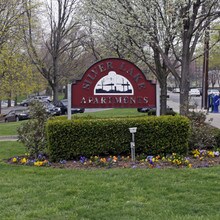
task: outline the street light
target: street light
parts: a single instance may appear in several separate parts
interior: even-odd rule
[[[137,127],[132,127],[130,128],[129,129],[129,130],[132,135],[132,141],[130,142],[131,152],[131,159],[134,163],[135,159],[135,135],[134,134],[136,133],[137,129]]]

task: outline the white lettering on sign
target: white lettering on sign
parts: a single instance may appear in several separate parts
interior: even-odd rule
[[[129,67],[126,67],[126,63],[125,62],[121,62],[120,64],[116,66],[116,64],[114,67],[114,63],[108,61],[104,62],[103,60],[103,62],[99,64],[91,69],[86,77],[83,82],[82,87],[84,89],[89,90],[95,81],[95,84],[97,80],[96,79],[100,74],[107,73],[104,75],[107,75],[112,70],[119,74],[120,74],[121,71],[131,76],[137,85],[139,89],[143,89],[146,88],[145,81],[143,78],[141,73],[136,71],[138,71],[140,70]]]
[[[82,97],[80,104],[81,103],[82,104],[126,104],[137,104],[135,103],[143,104],[147,104],[148,102],[148,97],[136,97],[138,98],[126,96],[124,97],[88,97],[90,98]]]

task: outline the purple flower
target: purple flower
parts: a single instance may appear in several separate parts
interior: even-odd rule
[[[43,159],[43,155],[41,154],[38,155],[38,160],[42,160]]]
[[[68,162],[65,160],[60,160],[60,164],[66,164]]]
[[[152,166],[154,164],[151,158],[149,161],[149,162]]]
[[[147,156],[146,160],[147,159],[149,162],[151,160],[152,162],[153,156]]]
[[[86,157],[82,156],[80,158],[80,162],[83,163],[86,161]]]

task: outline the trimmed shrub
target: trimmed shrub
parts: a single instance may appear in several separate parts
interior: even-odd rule
[[[67,160],[82,156],[103,155],[112,154],[116,155],[121,154],[130,154],[130,147],[131,135],[129,132],[129,127],[137,127],[137,132],[135,135],[136,153],[157,154],[170,154],[174,152],[181,154],[186,154],[188,149],[189,125],[189,121],[187,118],[179,116],[163,116],[159,117],[149,117],[127,118],[103,119],[89,119],[61,120],[57,119],[49,120],[46,127],[50,158],[52,161]]]

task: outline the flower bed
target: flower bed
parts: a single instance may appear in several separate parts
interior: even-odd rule
[[[62,160],[56,163],[51,163],[44,155],[39,155],[37,159],[33,159],[28,157],[28,155],[10,158],[8,162],[12,164],[24,165],[33,166],[48,166],[60,168],[73,168],[77,169],[100,168],[150,168],[148,169],[157,168],[170,168],[174,167],[179,168],[198,168],[214,166],[220,164],[220,155],[219,151],[194,150],[190,156],[186,157],[173,153],[170,155],[164,156],[156,155],[158,156],[144,155],[137,155],[135,161],[131,161],[130,156],[110,156],[106,157],[94,156],[87,158],[82,156],[78,160],[74,160],[70,161]]]

